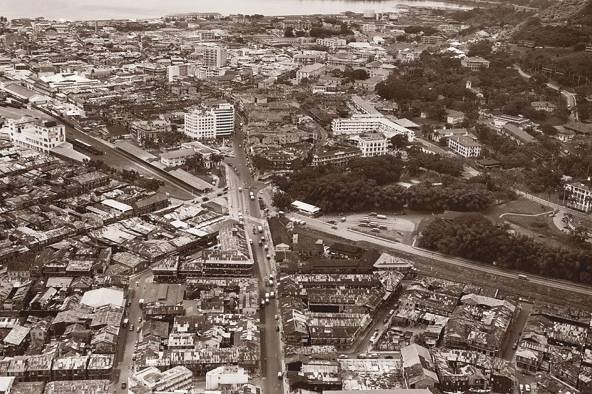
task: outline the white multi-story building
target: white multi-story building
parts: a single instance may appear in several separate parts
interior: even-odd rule
[[[565,185],[565,189],[566,195],[565,202],[568,207],[572,208],[588,213],[592,212],[592,188],[589,187],[581,183],[571,183]]]
[[[465,158],[475,157],[479,157],[481,153],[482,148],[480,144],[476,141],[470,137],[466,136],[456,136],[448,139],[448,146],[452,151],[461,156]]]
[[[16,145],[23,146],[41,152],[49,152],[54,148],[66,142],[66,134],[64,125],[52,120],[42,120],[38,118],[34,118],[27,116],[17,119],[8,119],[6,125],[11,141]]]
[[[378,133],[365,133],[367,134],[362,134],[357,137],[357,141],[358,147],[362,153],[362,157],[371,157],[385,155],[387,152],[387,140],[382,134]]]
[[[212,110],[215,119],[216,137],[223,136],[229,136],[233,134],[235,125],[235,110],[233,105],[226,103],[216,105]]]
[[[227,60],[227,52],[225,48],[218,46],[206,46],[202,48],[203,54],[203,62],[205,67],[218,68],[225,67]]]
[[[206,390],[218,390],[222,388],[229,388],[235,386],[245,385],[249,380],[249,376],[245,369],[238,366],[232,366],[228,365],[226,366],[221,366],[211,370],[206,373]]]
[[[333,49],[335,49],[339,47],[343,47],[347,46],[347,41],[344,39],[332,37],[330,38],[320,38],[316,40],[316,43],[321,46],[327,47]]]
[[[406,135],[409,141],[413,141],[415,137],[415,133],[411,130],[399,125],[381,114],[355,114],[348,118],[337,118],[332,121],[332,130],[335,135],[357,135],[365,133],[370,133],[379,132],[389,139],[396,135],[402,134]]]
[[[185,134],[194,139],[213,139],[219,137],[224,137],[229,136],[234,132],[235,118],[235,110],[233,104],[223,103],[208,109],[197,108],[185,114],[184,123],[184,130]]]

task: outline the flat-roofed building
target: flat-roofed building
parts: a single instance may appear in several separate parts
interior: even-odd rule
[[[66,142],[66,134],[64,125],[52,120],[44,120],[25,116],[19,119],[8,119],[6,123],[11,141],[16,145],[21,146],[35,150],[39,152],[49,152],[54,148]]]
[[[452,151],[461,156],[465,158],[478,157],[480,156],[482,148],[480,143],[471,138],[467,136],[460,136],[458,137],[452,137],[448,139],[448,146]]]
[[[564,201],[567,206],[584,212],[588,213],[592,212],[592,188],[581,183],[570,183],[565,185],[565,191],[566,197]]]
[[[196,108],[185,114],[184,125],[184,130],[185,134],[194,139],[213,139],[219,137],[229,136],[233,133],[235,125],[235,110],[233,104],[221,103],[208,109],[200,108]]]

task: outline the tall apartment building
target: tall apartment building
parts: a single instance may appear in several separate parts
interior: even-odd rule
[[[225,67],[227,60],[227,53],[225,48],[218,46],[206,46],[202,48],[203,54],[203,62],[205,67],[218,68]]]
[[[592,212],[592,188],[589,187],[581,183],[571,183],[565,185],[565,189],[566,195],[565,202],[568,207],[572,208],[588,213]]]
[[[6,124],[11,141],[16,145],[23,146],[41,152],[48,152],[57,146],[66,142],[65,126],[52,120],[44,120],[27,116],[17,119],[8,119]]]
[[[234,131],[235,119],[235,110],[233,104],[222,103],[207,109],[197,108],[185,114],[184,123],[184,133],[193,139],[213,139],[219,137],[226,137],[231,135]]]

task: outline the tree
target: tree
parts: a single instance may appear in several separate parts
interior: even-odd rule
[[[198,154],[186,159],[184,166],[186,168],[191,172],[200,173],[208,172],[205,165],[205,162],[202,155]]]
[[[345,77],[352,81],[365,80],[369,78],[370,77],[367,71],[363,69],[346,69],[344,73]]]
[[[394,149],[401,149],[407,146],[408,144],[408,139],[406,135],[402,134],[398,134],[390,138],[390,143]]]
[[[592,260],[592,252],[588,250],[569,250],[553,248],[537,242],[530,238],[522,236],[509,234],[507,226],[496,226],[485,217],[478,214],[464,214],[451,219],[435,219],[424,227],[419,243],[420,247],[491,264],[495,262],[497,266],[510,269],[515,269],[549,277],[590,283],[592,277],[590,273],[590,264]]]
[[[290,207],[293,200],[288,193],[281,191],[277,191],[273,196],[272,204],[277,208],[280,210],[286,210]]]
[[[492,50],[492,43],[489,41],[485,40],[481,40],[469,46],[468,56],[472,57],[474,56],[478,56],[485,57],[491,54]]]

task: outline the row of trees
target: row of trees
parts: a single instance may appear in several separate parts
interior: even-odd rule
[[[592,252],[584,250],[569,250],[552,248],[534,241],[530,238],[522,236],[510,235],[506,226],[496,226],[483,216],[478,214],[466,214],[452,219],[436,219],[426,226],[419,241],[419,246],[425,248],[447,254],[466,258],[503,267],[532,273],[549,277],[591,283],[592,279],[590,268],[592,261]]]
[[[324,212],[359,212],[372,210],[389,211],[397,211],[406,207],[418,211],[440,213],[447,210],[467,212],[478,211],[484,211],[492,205],[495,199],[494,194],[482,186],[460,184],[448,186],[433,186],[429,184],[419,184],[406,189],[393,185],[382,187],[363,177],[357,178],[347,174],[330,174],[306,185],[298,190],[285,192],[281,191],[274,195],[274,206],[283,210],[288,208],[291,202],[297,199],[302,200],[320,207]]]
[[[352,161],[347,172],[335,167],[305,168],[292,174],[289,178],[280,176],[274,180],[281,192],[276,194],[273,204],[280,209],[286,209],[292,201],[298,199],[318,206],[326,212],[350,212],[374,210],[397,211],[407,206],[415,211],[440,212],[447,210],[466,211],[483,211],[493,204],[496,199],[487,179],[467,183],[454,180],[449,184],[439,185],[423,184],[415,185],[407,189],[394,185],[399,179],[403,168],[401,159],[390,156],[364,158]]]

